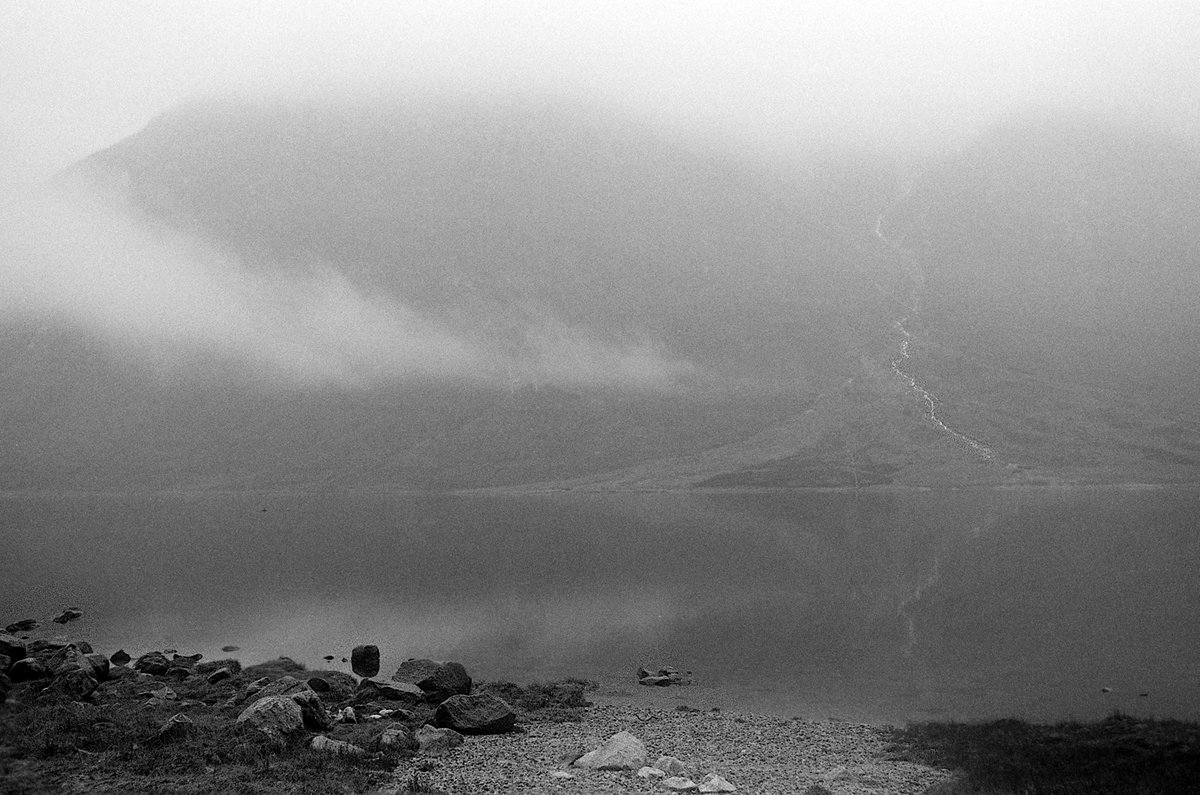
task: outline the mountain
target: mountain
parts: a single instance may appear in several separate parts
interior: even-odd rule
[[[117,275],[51,318],[33,317],[6,324],[3,355],[10,376],[0,388],[7,413],[0,466],[9,487],[223,487],[437,488],[514,483],[600,471],[737,439],[799,411],[821,392],[848,377],[890,321],[858,258],[871,246],[836,178],[813,184],[753,168],[725,152],[703,151],[663,138],[633,122],[560,103],[454,104],[424,100],[389,104],[205,102],[178,108],[60,176],[59,188],[100,197],[104,231],[82,236],[109,240],[92,257]],[[878,164],[856,164],[845,183],[888,179]],[[300,370],[298,381],[272,376],[272,368]],[[58,264],[37,273],[36,286],[49,279]],[[845,202],[831,211],[830,194]]]
[[[456,102],[413,98],[388,102],[202,102],[175,109],[61,175],[39,223],[10,225],[17,300],[0,329],[0,489],[618,489],[1021,484],[1192,480],[1200,463],[1200,414],[1194,409],[1197,278],[1197,160],[1189,148],[1151,131],[1076,117],[1009,122],[923,169],[908,190],[896,195],[896,164],[881,155],[830,151],[804,169],[770,169],[732,151],[669,138],[629,118],[557,101]]]

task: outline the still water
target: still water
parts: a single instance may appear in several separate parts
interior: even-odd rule
[[[342,658],[357,643],[377,643],[384,652],[384,671],[410,655],[461,660],[478,677],[526,681],[570,674],[631,683],[637,666],[670,665],[693,672],[698,685],[660,692],[663,703],[750,709],[802,717],[885,721],[1018,715],[1038,719],[1098,717],[1118,708],[1136,714],[1200,718],[1200,492],[1190,488],[1053,490],[572,495],[514,497],[293,495],[25,496],[0,499],[0,623],[49,615],[70,604],[88,612],[72,629],[102,651],[172,648],[219,657],[221,645],[237,645],[243,663],[285,654],[316,668],[326,653]]]

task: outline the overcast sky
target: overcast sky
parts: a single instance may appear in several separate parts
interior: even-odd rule
[[[233,90],[340,90],[353,85],[397,85],[489,92],[535,88],[634,106],[662,123],[693,131],[730,135],[780,150],[809,129],[897,142],[969,131],[991,112],[1029,104],[1134,109],[1195,131],[1200,126],[1200,4],[1192,2],[1046,2],[939,2],[843,0],[774,2],[619,2],[456,2],[452,0],[317,2],[289,0],[180,3],[151,0],[7,0],[0,11],[0,180],[17,188],[140,129],[154,114],[189,97]]]

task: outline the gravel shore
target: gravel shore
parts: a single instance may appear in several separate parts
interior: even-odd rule
[[[638,699],[600,696],[581,723],[529,723],[525,733],[470,737],[450,754],[437,760],[430,771],[417,770],[420,784],[456,795],[495,793],[623,793],[666,792],[661,779],[640,779],[631,771],[593,771],[569,767],[572,760],[624,729],[646,744],[650,765],[661,755],[675,756],[685,764],[688,776],[698,783],[711,771],[726,777],[741,793],[797,795],[816,784],[833,793],[919,793],[950,778],[950,772],[888,758],[888,735],[885,727],[829,721],[817,721],[719,711],[678,711],[648,705]],[[408,782],[421,759],[397,769],[393,792]],[[571,778],[554,777],[554,770],[571,774]]]

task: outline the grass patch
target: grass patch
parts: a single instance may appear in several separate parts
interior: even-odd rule
[[[960,772],[958,778],[933,790],[940,795],[1003,793],[1194,793],[1200,777],[1200,724],[1170,720],[1139,719],[1116,713],[1105,720],[1089,723],[1064,722],[1052,725],[1033,724],[1013,719],[970,724],[933,722],[914,724],[894,731],[892,756]]]
[[[243,706],[229,702],[254,679],[270,673],[256,666],[219,683],[208,683],[203,676],[138,682],[132,677],[106,683],[87,701],[75,701],[62,697],[37,695],[46,682],[19,684],[8,703],[0,708],[0,790],[41,793],[94,789],[108,792],[236,793],[356,793],[372,791],[390,779],[393,769],[412,754],[411,748],[379,749],[376,740],[393,723],[337,724],[324,734],[359,745],[369,753],[362,757],[337,756],[308,749],[309,732],[298,732],[286,741],[274,740],[259,731],[234,723]],[[182,713],[193,721],[182,736],[160,739],[159,730],[171,716]],[[176,699],[153,701],[147,693],[166,686],[175,691]],[[283,673],[288,666],[275,666],[271,673]]]
[[[585,698],[585,692],[598,689],[598,683],[583,679],[569,678],[562,680],[544,683],[531,683],[524,687],[508,682],[482,682],[475,688],[476,692],[491,693],[508,703],[517,714],[519,722],[579,722],[583,720],[583,710],[593,704]]]

